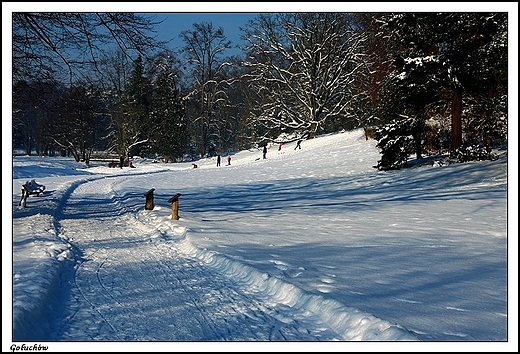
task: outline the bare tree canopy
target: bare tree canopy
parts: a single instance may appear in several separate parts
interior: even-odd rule
[[[220,148],[220,141],[222,121],[221,113],[227,102],[227,96],[224,88],[228,88],[228,84],[224,69],[229,63],[222,58],[225,53],[231,47],[231,43],[226,37],[221,27],[215,28],[212,23],[193,23],[193,30],[181,32],[181,37],[185,43],[184,52],[190,73],[190,79],[193,83],[187,95],[191,105],[194,118],[194,136],[199,136],[199,151],[201,155],[210,154],[216,154],[216,150]]]
[[[98,64],[101,54],[106,50],[119,48],[122,52],[129,56],[138,53],[142,55],[148,50],[157,46],[153,36],[153,26],[157,24],[152,17],[139,16],[132,13],[42,13],[16,12],[12,14],[13,34],[13,80],[17,80],[55,76],[50,74],[65,72],[69,80],[84,75],[91,70],[98,70]]]
[[[258,96],[258,100],[255,124],[260,124],[266,128],[266,138],[273,129],[282,129],[274,134],[286,131],[300,131],[308,133],[312,136],[318,133],[326,122],[346,114],[352,99],[351,87],[360,64],[360,46],[363,38],[353,30],[350,15],[342,13],[292,13],[286,14],[261,15],[244,30],[245,38],[249,43],[247,49],[250,59],[246,64],[251,68],[250,81]]]

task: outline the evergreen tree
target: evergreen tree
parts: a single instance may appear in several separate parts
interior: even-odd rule
[[[151,143],[150,142],[151,150],[164,156],[164,161],[167,162],[172,158],[176,160],[181,158],[186,148],[187,136],[186,125],[185,108],[177,87],[176,80],[178,76],[172,66],[172,61],[170,56],[159,56],[157,65],[158,73],[154,87],[153,108],[151,115],[151,121],[154,126]]]
[[[408,115],[424,120],[426,111],[431,104],[443,105],[447,100],[451,105],[451,152],[463,145],[463,94],[467,99],[476,94],[493,92],[495,97],[506,95],[503,87],[507,87],[507,40],[507,13],[405,13],[403,14],[390,14],[383,17],[385,24],[384,28],[394,40],[398,42],[401,48],[396,54],[395,66],[396,70],[391,80],[394,97],[392,101],[398,108],[393,107],[401,114]],[[486,103],[477,101],[477,105]]]
[[[394,121],[380,128],[375,131],[375,138],[378,142],[376,146],[381,150],[381,159],[375,167],[380,170],[385,170],[400,169],[406,162],[409,156],[415,151],[417,143],[417,136],[424,128],[421,120],[413,118],[407,118]]]
[[[151,98],[151,86],[150,82],[144,75],[144,64],[140,55],[133,61],[133,69],[128,82],[125,87],[124,97],[122,104],[122,114],[120,123],[118,127],[119,132],[118,136],[119,140],[119,147],[118,152],[121,158],[126,159],[129,154],[137,152],[137,147],[149,142],[150,137],[156,128],[150,120]]]

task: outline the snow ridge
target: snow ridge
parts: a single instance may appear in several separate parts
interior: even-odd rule
[[[414,341],[419,340],[412,333],[400,326],[381,319],[352,307],[348,307],[334,300],[324,298],[323,296],[307,293],[301,289],[274,276],[261,272],[250,266],[213,251],[199,249],[191,244],[188,232],[184,228],[179,247],[185,254],[200,260],[207,266],[212,268],[232,279],[244,287],[245,291],[262,298],[273,306],[287,306],[309,316],[317,317],[322,322],[328,325],[333,331],[337,333],[341,340],[350,341],[380,341],[391,340]],[[174,238],[179,239],[179,234]]]

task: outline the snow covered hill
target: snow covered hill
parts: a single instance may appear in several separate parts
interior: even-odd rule
[[[229,167],[225,155],[219,168],[214,157],[198,161],[195,169],[191,163],[165,164],[143,159],[134,160],[135,168],[109,168],[101,164],[88,167],[65,158],[13,157],[12,243],[4,243],[4,269],[12,269],[12,276],[4,286],[12,288],[12,315],[3,328],[13,328],[12,337],[4,338],[4,346],[30,341],[49,341],[50,350],[82,340],[81,348],[97,348],[102,340],[137,349],[178,341],[204,345],[208,342],[271,343],[300,342],[340,345],[346,341],[360,341],[367,345],[377,341],[401,341],[413,346],[426,342],[450,342],[450,349],[468,348],[468,342],[479,341],[493,342],[493,350],[508,340],[508,323],[511,319],[511,297],[508,303],[508,283],[517,248],[508,246],[508,172],[507,151],[500,151],[498,161],[433,166],[427,165],[400,171],[380,172],[373,168],[380,157],[373,141],[364,139],[361,129],[304,141],[301,149],[295,149],[295,143],[268,146],[267,159],[262,159],[262,149],[232,153]],[[42,197],[29,196],[26,209],[18,207],[21,185],[30,178],[47,187]],[[169,198],[179,192],[179,220],[172,220]],[[154,210],[145,210],[145,192],[154,187]]]

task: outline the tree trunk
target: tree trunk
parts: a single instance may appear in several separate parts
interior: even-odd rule
[[[316,122],[312,122],[310,126],[308,137],[310,139],[314,139],[317,135],[318,128],[318,124]]]
[[[485,147],[488,154],[492,152],[493,144],[491,136],[487,135],[485,139]]]
[[[452,98],[452,104],[451,111],[452,109],[451,136],[451,152],[453,152],[462,145],[462,123],[461,119],[462,113],[462,88],[455,88]]]
[[[415,132],[414,137],[415,142],[416,158],[417,160],[422,159],[422,143],[421,145],[422,139],[422,134],[419,130],[418,132]]]

